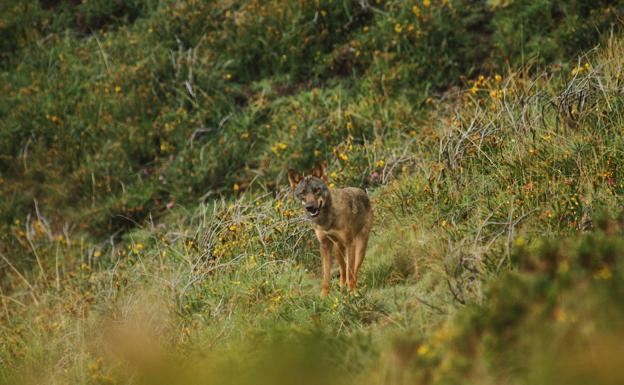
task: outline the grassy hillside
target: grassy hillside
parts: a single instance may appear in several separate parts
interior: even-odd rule
[[[0,96],[0,299],[0,384],[105,384],[318,383],[423,384],[616,384],[623,375],[619,339],[624,333],[624,217],[621,213],[624,202],[624,40],[619,36],[624,5],[617,1],[486,1],[334,2],[155,2],[14,2],[0,6],[1,77],[4,91]],[[357,293],[341,292],[336,285],[327,300],[318,297],[320,260],[313,232],[286,188],[285,169],[305,169],[325,161],[333,186],[366,186],[375,206],[376,220]]]
[[[235,183],[241,191],[257,181],[272,190],[283,181],[284,166],[310,167],[318,161],[328,161],[348,182],[361,184],[376,164],[356,161],[348,162],[357,168],[345,174],[339,149],[352,136],[355,145],[381,140],[387,148],[400,134],[421,133],[428,98],[453,87],[470,88],[469,80],[525,65],[536,69],[553,61],[569,72],[576,63],[577,55],[599,43],[600,35],[620,28],[623,9],[620,1],[536,1],[490,2],[483,1],[371,2],[328,1],[312,2],[270,1],[228,2],[170,1],[80,2],[23,0],[2,3],[0,33],[3,42],[0,107],[0,163],[3,225],[35,211],[35,198],[47,217],[74,224],[100,237],[163,213],[174,204],[195,204],[217,194],[231,195]]]

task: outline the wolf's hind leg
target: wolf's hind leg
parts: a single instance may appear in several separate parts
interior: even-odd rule
[[[343,286],[346,284],[346,264],[345,259],[346,255],[345,254],[346,250],[343,244],[339,242],[335,242],[333,245],[333,254],[338,262],[340,269],[340,285]]]
[[[346,265],[347,277],[347,285],[349,290],[353,290],[356,284],[355,269],[355,244],[352,240],[347,247],[347,261]]]
[[[354,271],[353,275],[354,277],[354,281],[358,280],[357,279],[357,275],[365,256],[369,234],[367,230],[366,232],[361,234],[354,239],[355,256],[354,267]]]

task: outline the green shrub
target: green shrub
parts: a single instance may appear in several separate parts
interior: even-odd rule
[[[563,1],[552,1],[548,0],[530,1],[519,0],[504,2],[496,8],[492,18],[493,34],[492,40],[498,52],[513,66],[533,62],[540,64],[559,61],[563,58],[570,58],[580,52],[593,48],[600,34],[610,31],[621,23],[618,20],[624,10],[620,1],[616,0],[589,1],[585,0]]]

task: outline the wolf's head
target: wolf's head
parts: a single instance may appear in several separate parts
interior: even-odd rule
[[[311,175],[304,176],[293,170],[288,170],[288,178],[295,198],[300,201],[303,205],[310,218],[318,217],[329,201],[329,189],[326,184],[327,180],[323,168],[317,165]]]

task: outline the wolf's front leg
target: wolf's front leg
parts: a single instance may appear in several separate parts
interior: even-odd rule
[[[322,239],[320,242],[320,250],[322,265],[322,272],[321,291],[320,293],[321,297],[325,297],[328,295],[330,287],[330,277],[332,261],[331,258],[331,250],[332,246],[330,241],[326,239]]]

